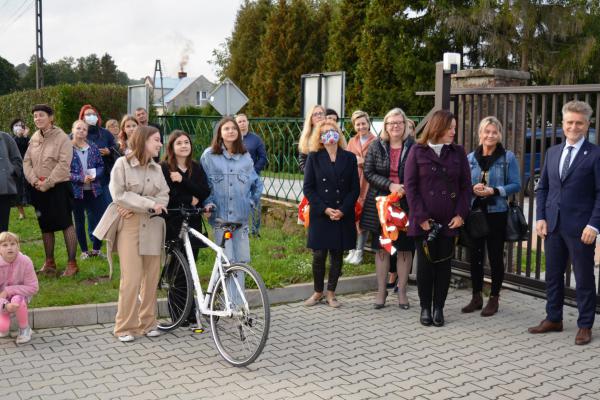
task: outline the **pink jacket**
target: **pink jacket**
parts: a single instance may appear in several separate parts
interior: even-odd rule
[[[360,144],[360,139],[358,133],[355,136],[351,138],[346,149],[346,150],[351,152],[355,154],[357,158],[357,162],[360,185],[360,192],[358,202],[363,205],[368,191],[369,185],[364,174],[364,160],[366,157],[367,152],[370,145],[377,137],[374,135],[372,133],[364,144]]]
[[[6,291],[10,297],[17,295],[21,295],[29,299],[38,292],[38,280],[31,259],[27,256],[19,252],[16,259],[12,263],[8,263],[0,256],[0,291]],[[6,299],[0,299],[0,304],[6,302]]]

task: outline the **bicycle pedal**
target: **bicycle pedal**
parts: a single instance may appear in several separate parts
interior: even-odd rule
[[[195,333],[197,334],[204,333],[204,329],[202,328],[196,328],[192,330],[194,334]]]

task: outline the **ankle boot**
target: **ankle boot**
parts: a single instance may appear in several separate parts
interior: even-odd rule
[[[443,326],[445,322],[444,320],[443,309],[440,307],[434,307],[433,316],[432,322],[434,326],[439,327]]]
[[[78,273],[78,266],[76,262],[77,261],[68,261],[67,266],[62,275],[64,277],[69,277],[73,276]]]
[[[492,316],[497,313],[499,306],[499,296],[490,296],[488,300],[488,302],[481,312],[481,316],[485,317]]]
[[[421,311],[420,319],[420,323],[425,326],[431,326],[433,322],[430,308],[422,308]]]
[[[39,269],[37,273],[45,275],[52,276],[56,275],[57,271],[55,262],[53,258],[47,258],[45,262],[40,270]]]
[[[483,300],[481,292],[477,292],[479,293],[473,293],[472,298],[468,305],[467,305],[461,309],[462,314],[463,313],[471,313],[475,311],[476,310],[481,310],[483,306]]]

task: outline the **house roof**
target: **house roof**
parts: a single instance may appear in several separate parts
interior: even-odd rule
[[[164,100],[165,104],[170,102],[188,87],[199,78],[197,77],[186,77],[178,80],[178,83],[169,93],[165,95]]]
[[[163,86],[164,90],[168,92],[170,90],[174,89],[179,83],[180,79],[178,78],[167,77],[163,77]],[[154,84],[154,88],[158,90],[159,88],[160,90],[160,77],[156,77],[156,81]]]

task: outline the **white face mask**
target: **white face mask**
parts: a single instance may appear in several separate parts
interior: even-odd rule
[[[93,114],[88,114],[90,115],[85,115],[84,118],[85,122],[89,125],[93,125],[95,126],[98,120],[98,118],[97,116]]]
[[[13,133],[16,135],[21,135],[24,131],[24,129],[20,126],[14,126],[13,129]]]

